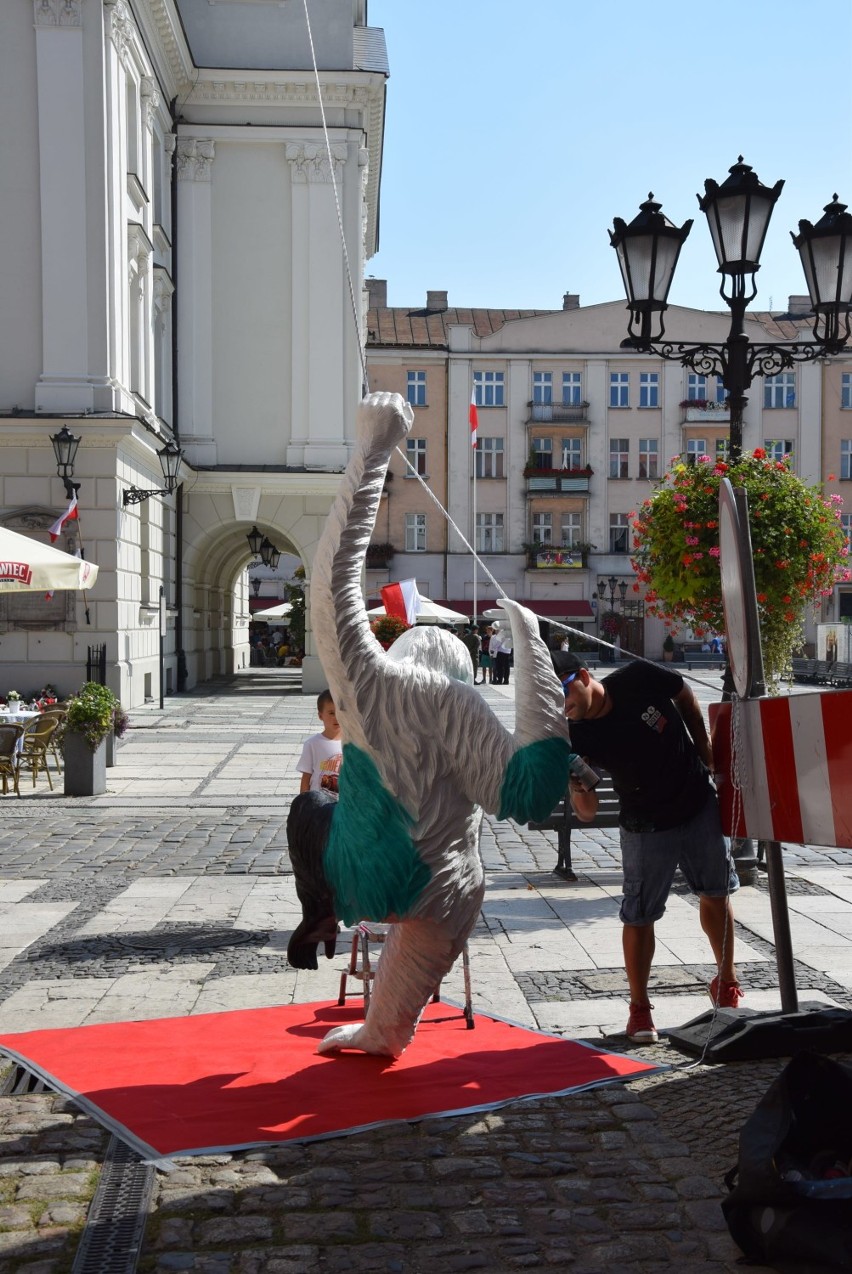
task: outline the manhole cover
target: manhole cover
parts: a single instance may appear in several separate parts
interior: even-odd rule
[[[262,945],[268,941],[269,935],[264,932],[230,929],[212,930],[199,928],[191,931],[155,930],[144,933],[121,934],[115,935],[115,940],[122,946],[136,950],[153,951],[166,950],[171,951],[192,952],[212,950],[241,945],[252,944]]]

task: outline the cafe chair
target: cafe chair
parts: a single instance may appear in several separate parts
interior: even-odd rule
[[[46,708],[41,715],[41,720],[51,719],[56,721],[56,729],[50,737],[48,745],[53,757],[57,772],[61,773],[63,762],[63,742],[66,728],[67,708]]]
[[[19,774],[17,766],[17,753],[18,743],[24,732],[24,726],[17,724],[0,724],[0,779],[2,779],[2,791],[5,796],[8,792],[8,779],[12,778],[15,793],[20,797],[19,782]]]
[[[19,771],[25,768],[32,772],[33,785],[35,789],[38,772],[44,771],[48,779],[49,787],[53,790],[47,755],[51,740],[57,728],[56,719],[45,719],[46,714],[42,714],[24,729],[20,750],[17,755],[17,766]]]

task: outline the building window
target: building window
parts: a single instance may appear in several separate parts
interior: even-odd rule
[[[715,438],[714,447],[715,461],[720,461],[727,462],[729,455],[729,438],[725,437]]]
[[[659,443],[657,439],[639,439],[639,468],[638,477],[648,479],[659,479]]]
[[[687,440],[686,449],[687,461],[694,463],[702,456],[707,455],[707,444],[706,439],[696,438],[691,438]]]
[[[659,373],[640,373],[640,399],[639,404],[640,408],[659,408]]]
[[[610,439],[609,451],[610,455],[609,464],[609,478],[628,478],[629,440],[622,438]]]
[[[629,406],[629,373],[610,373],[610,399],[609,404],[611,408],[625,408]]]
[[[561,541],[563,546],[569,547],[573,547],[581,542],[581,534],[582,530],[580,513],[563,513],[561,516]]]
[[[795,408],[795,373],[789,372],[766,377],[764,381],[764,409]]]
[[[427,406],[426,391],[426,372],[410,370],[407,373],[407,402],[414,407],[423,407]]]
[[[410,467],[406,468],[405,477],[412,479],[415,475],[426,476],[426,439],[416,439],[409,437],[406,441],[406,455]]]
[[[563,469],[579,469],[583,467],[582,454],[582,440],[579,438],[564,438],[561,443],[562,451],[562,455],[561,464]]]
[[[692,373],[687,376],[687,400],[691,402],[707,400],[707,377],[702,375]]]
[[[474,372],[474,386],[476,397],[476,406],[481,407],[504,407],[504,372],[485,371],[483,372]]]
[[[843,439],[840,445],[840,478],[847,480],[852,479],[852,439]]]
[[[774,439],[772,440],[764,440],[764,448],[767,454],[768,459],[776,461],[782,460],[793,451],[793,444],[791,440],[782,440]]]
[[[552,403],[552,373],[548,372],[533,372],[533,400],[534,404],[548,404]]]
[[[841,377],[841,409],[852,409],[852,373],[843,373]]]
[[[562,376],[562,399],[563,405],[579,405],[582,401],[582,393],[581,372],[564,372]]]
[[[420,513],[405,513],[405,552],[426,552],[426,514]]]
[[[504,439],[499,437],[481,437],[478,442],[476,453],[476,478],[504,478]]]
[[[478,513],[476,517],[476,551],[482,553],[495,553],[504,551],[504,518],[502,513]]]
[[[551,469],[553,465],[552,438],[536,438],[532,440],[532,450],[534,454],[534,464],[536,469]]]
[[[852,555],[852,514],[848,513],[842,513],[840,519],[841,527],[847,542],[846,552],[847,556]]]
[[[533,541],[542,544],[552,544],[552,513],[533,513],[532,526]]]
[[[615,554],[626,554],[628,550],[628,514],[610,514],[609,521],[609,552]]]
[[[715,401],[719,404],[724,404],[726,401],[728,396],[728,392],[723,383],[722,378],[717,376],[715,386]]]

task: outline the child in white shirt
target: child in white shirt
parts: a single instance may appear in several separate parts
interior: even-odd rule
[[[304,744],[296,769],[301,772],[300,794],[309,790],[323,790],[334,794],[338,793],[338,776],[342,759],[341,728],[337,719],[335,706],[330,692],[327,688],[318,695],[317,704],[318,717],[323,724],[322,732],[309,737]]]

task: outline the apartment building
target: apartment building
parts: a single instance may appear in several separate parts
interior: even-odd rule
[[[411,401],[416,416],[407,455],[435,497],[396,460],[376,536],[386,548],[367,576],[371,593],[389,579],[416,578],[421,592],[466,613],[482,615],[502,592],[523,602],[540,615],[596,636],[606,629],[625,649],[657,657],[665,634],[661,622],[646,615],[643,595],[630,565],[631,515],[676,457],[726,455],[730,418],[720,380],[620,346],[626,334],[625,305],[619,302],[582,307],[578,296],[566,293],[561,309],[549,311],[462,309],[449,306],[446,292],[428,292],[425,308],[388,308],[384,280],[369,280],[368,365],[372,389],[395,389]],[[852,490],[852,351],[836,359],[810,362],[753,383],[743,425],[743,448],[762,446],[779,457],[791,452],[796,470],[808,482],[823,482],[827,494]],[[754,313],[746,322],[752,342],[807,340],[811,331],[806,298],[792,298],[785,314]],[[728,314],[670,307],[666,329],[684,341],[724,343],[730,327]],[[852,589],[840,585],[813,620],[852,616]],[[478,446],[472,450],[469,413],[472,394],[478,413]],[[461,537],[476,547],[479,565]]]

